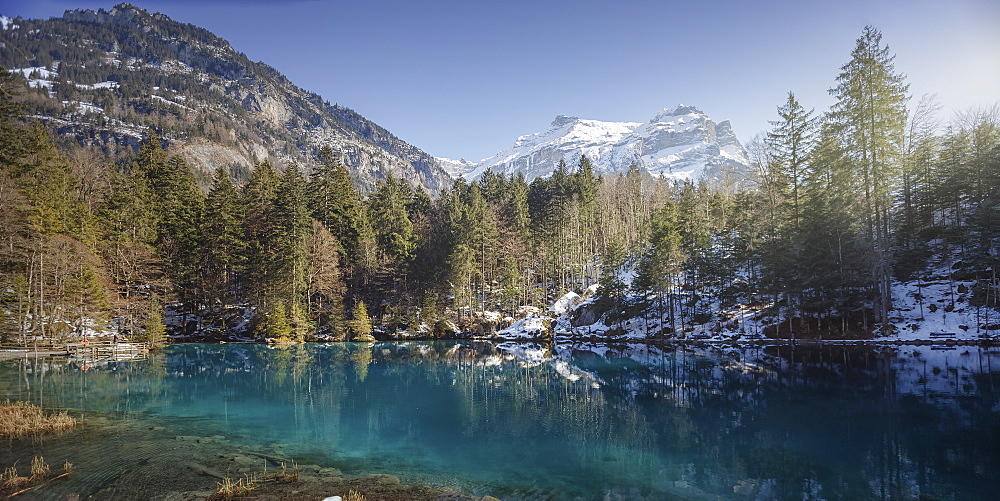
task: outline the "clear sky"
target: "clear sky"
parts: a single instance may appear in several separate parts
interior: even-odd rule
[[[577,1],[401,0],[136,0],[139,7],[205,28],[230,41],[234,48],[279,70],[301,87],[354,110],[432,155],[478,161],[510,145],[517,136],[543,130],[559,114],[609,121],[645,121],[659,109],[681,103],[698,106],[717,121],[730,119],[741,141],[767,129],[791,89],[803,105],[823,112],[833,103],[828,91],[866,24],[877,27],[896,56],[896,70],[906,74],[915,103],[924,93],[936,93],[943,107],[942,118],[950,119],[956,111],[1000,103],[1000,0],[847,0],[829,1],[793,0]],[[45,19],[75,8],[109,9],[118,2],[46,0],[0,0],[0,14]]]

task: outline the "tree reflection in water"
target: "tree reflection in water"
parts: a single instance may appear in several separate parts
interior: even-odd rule
[[[271,346],[255,345],[176,345],[143,361],[108,363],[85,373],[72,361],[53,359],[6,361],[0,368],[0,398],[30,400],[44,406],[105,411],[126,419],[169,418],[174,435],[223,436],[247,446],[272,448],[301,462],[333,465],[349,473],[390,472],[411,481],[460,486],[472,492],[514,499],[533,496],[596,499],[615,494],[627,498],[935,498],[988,499],[998,485],[994,473],[1000,470],[1000,372],[995,368],[1000,352],[972,347],[946,351],[923,347],[796,346],[736,347],[563,345],[536,348],[544,357],[518,357],[525,347],[501,348],[486,342],[417,342]],[[16,454],[0,450],[0,460]]]

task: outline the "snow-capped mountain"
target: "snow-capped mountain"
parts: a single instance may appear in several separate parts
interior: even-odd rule
[[[477,164],[463,158],[457,160],[440,157],[435,157],[435,159],[443,170],[451,176],[451,177],[456,178],[475,168]]]
[[[548,176],[563,159],[570,169],[575,168],[582,153],[589,158],[598,173],[625,172],[634,164],[656,176],[670,179],[695,181],[703,179],[711,183],[726,180],[740,181],[749,177],[752,171],[745,151],[727,121],[716,123],[697,107],[680,105],[656,112],[648,122],[607,122],[559,115],[545,131],[520,136],[512,146],[460,172],[468,179],[479,178],[487,169],[506,174],[524,173],[527,180]],[[461,166],[454,162],[453,169]],[[447,160],[438,158],[440,164]]]

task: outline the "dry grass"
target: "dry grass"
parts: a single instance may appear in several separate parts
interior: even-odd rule
[[[64,412],[47,415],[40,407],[24,402],[13,402],[5,401],[0,404],[0,437],[9,438],[20,438],[47,433],[67,431],[77,425],[77,420]]]
[[[277,483],[283,483],[296,482],[299,478],[299,467],[294,463],[292,468],[288,468],[287,463],[282,462],[280,472],[267,473],[266,462],[264,473],[260,475],[258,473],[244,474],[244,478],[234,480],[228,476],[218,483],[216,490],[208,499],[213,501],[220,500],[229,500],[259,495],[258,489]]]
[[[219,482],[216,491],[209,499],[222,499],[229,500],[250,495],[259,486],[259,482],[255,473],[253,476],[247,475],[243,478],[234,481],[228,477]]]
[[[12,491],[24,488],[30,485],[34,488],[55,479],[67,475],[73,471],[72,463],[66,462],[63,467],[63,473],[55,478],[49,478],[54,475],[50,467],[41,456],[37,456],[32,459],[30,470],[30,476],[21,476],[17,470],[17,464],[5,469],[0,476],[0,490],[8,491]]]
[[[269,478],[265,475],[265,480],[271,479],[283,481],[289,481],[293,482],[298,480],[299,474],[299,469],[297,464],[294,464],[292,469],[290,471],[287,467],[287,463],[283,461],[281,464],[281,472],[273,474],[273,476]]]
[[[28,484],[31,480],[29,477],[23,477],[19,475],[16,469],[16,462],[15,465],[6,469],[0,477],[0,489],[7,490],[14,490]]]
[[[40,456],[37,456],[32,459],[31,470],[31,480],[36,481],[41,480],[50,476],[51,472],[49,465],[45,463],[44,458]]]

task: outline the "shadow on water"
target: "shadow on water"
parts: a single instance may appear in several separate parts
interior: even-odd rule
[[[556,345],[539,357],[481,342],[403,342],[317,345],[174,345],[141,361],[108,363],[82,372],[80,364],[62,359],[16,360],[0,363],[0,399],[27,400],[49,408],[67,408],[86,417],[86,426],[67,435],[0,444],[0,467],[43,454],[51,465],[72,461],[80,472],[39,490],[39,495],[57,497],[73,491],[99,498],[162,497],[178,492],[207,493],[223,475],[236,476],[287,459],[326,475],[394,474],[407,482],[456,487],[471,494],[517,499],[600,499],[617,496],[626,499],[908,499],[919,498],[990,499],[996,492],[1000,467],[1000,351],[976,348],[822,346],[698,347],[678,345]]]

